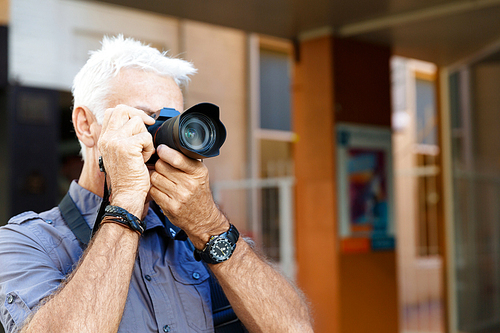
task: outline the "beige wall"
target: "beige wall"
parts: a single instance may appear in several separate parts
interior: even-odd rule
[[[440,311],[419,309],[428,309],[431,304],[435,305],[443,299],[442,279],[443,275],[443,264],[442,257],[438,255],[430,256],[419,256],[418,249],[419,218],[426,212],[420,212],[419,201],[418,171],[416,152],[417,137],[416,122],[416,73],[426,74],[430,77],[435,74],[436,69],[433,65],[414,60],[406,59],[405,64],[405,85],[407,124],[398,131],[393,133],[393,150],[395,182],[395,212],[397,227],[397,238],[398,282],[400,307],[404,310],[401,314],[402,319],[401,328],[405,330],[421,330],[431,331],[440,325],[442,319]]]
[[[441,281],[442,273],[442,261],[439,256],[419,258],[417,252],[417,218],[419,213],[417,204],[418,194],[417,178],[411,175],[411,170],[415,170],[416,159],[414,154],[408,153],[409,147],[413,147],[414,130],[409,128],[408,132],[393,134],[393,145],[395,176],[395,197],[398,245],[398,261],[400,297],[401,305],[406,306],[433,301],[439,301],[442,297]],[[414,124],[414,116],[410,122]]]
[[[243,31],[225,28],[192,21],[180,21],[180,57],[193,62],[198,71],[185,92],[185,106],[188,107],[201,102],[210,102],[220,106],[221,118],[227,129],[227,139],[221,150],[220,156],[206,160],[205,162],[209,169],[211,183],[223,180],[234,180],[246,178],[246,141],[247,137],[246,78],[246,35]],[[238,225],[246,220],[246,193],[242,191],[236,193],[233,191],[229,193],[224,193],[222,198],[225,204],[222,208],[231,219],[234,224]]]
[[[0,25],[7,25],[9,22],[9,0],[0,0]]]

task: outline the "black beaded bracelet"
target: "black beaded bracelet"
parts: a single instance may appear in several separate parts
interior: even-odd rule
[[[108,205],[105,209],[104,217],[115,217],[114,222],[118,222],[128,227],[132,230],[139,232],[140,235],[142,235],[146,227],[145,222],[142,221],[134,215],[130,213],[126,210],[120,207],[116,206]]]

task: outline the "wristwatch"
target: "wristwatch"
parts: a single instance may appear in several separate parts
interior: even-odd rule
[[[194,256],[197,261],[203,260],[205,262],[211,264],[216,264],[221,263],[229,259],[233,253],[236,246],[237,241],[239,237],[239,233],[235,226],[231,224],[228,231],[216,236],[212,236],[207,244],[203,250],[194,249]]]

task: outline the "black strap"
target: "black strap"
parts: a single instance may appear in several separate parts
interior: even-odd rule
[[[104,173],[104,179],[103,198],[94,224],[91,236],[92,237],[95,235],[99,228],[101,224],[101,221],[104,216],[105,212],[105,208],[110,204],[110,190],[108,189],[107,182],[107,175],[103,162],[102,156],[100,156],[98,160],[99,161],[99,165],[100,171]]]
[[[248,332],[236,315],[224,293],[222,288],[214,276],[210,274],[209,280],[211,296],[213,320],[215,332],[218,333],[237,333],[241,332],[243,333]]]
[[[67,193],[59,204],[59,208],[64,219],[71,230],[80,242],[86,246],[89,242],[93,233],[91,229],[82,216],[76,205],[68,193]]]
[[[68,193],[63,198],[58,206],[63,217],[70,229],[81,243],[86,246],[89,244],[90,240],[98,230],[100,223],[104,214],[105,208],[109,203],[109,193],[105,179],[104,192],[104,198],[100,206],[93,229],[91,229],[84,219],[76,205]]]

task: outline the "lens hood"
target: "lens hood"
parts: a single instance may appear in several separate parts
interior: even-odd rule
[[[161,144],[165,144],[191,158],[196,159],[203,159],[218,156],[222,145],[225,141],[226,137],[226,128],[220,120],[219,106],[209,103],[201,103],[191,107],[181,114],[173,108],[166,108],[162,109],[157,117],[154,125],[148,126],[148,130],[153,137],[153,141],[155,148]],[[158,158],[156,154],[148,161],[148,164],[155,163]]]

